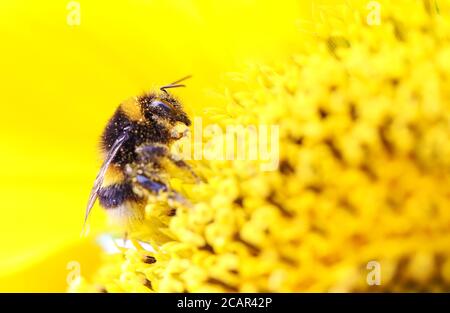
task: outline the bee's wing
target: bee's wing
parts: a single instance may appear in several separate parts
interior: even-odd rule
[[[94,185],[91,191],[86,209],[83,230],[85,226],[90,213],[93,206],[97,198],[99,190],[102,184],[106,171],[122,145],[129,137],[129,133],[130,127],[125,128],[123,133],[114,143],[111,147],[105,160],[101,167],[99,172],[94,183]]]

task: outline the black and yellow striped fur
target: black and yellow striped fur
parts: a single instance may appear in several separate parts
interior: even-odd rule
[[[192,175],[195,175],[184,161],[174,158],[169,151],[170,144],[183,136],[174,129],[178,122],[188,126],[192,123],[178,100],[177,100],[164,90],[159,93],[150,93],[127,100],[119,106],[107,124],[101,137],[101,149],[105,161],[94,185],[86,213],[86,218],[97,197],[100,205],[106,209],[111,215],[116,217],[125,224],[129,224],[144,218],[145,196],[136,191],[136,186],[143,188],[154,194],[166,191],[170,191],[166,181],[161,176],[164,170],[161,165],[161,159],[171,160],[176,166],[188,169]],[[145,166],[146,170],[142,170],[139,166]]]

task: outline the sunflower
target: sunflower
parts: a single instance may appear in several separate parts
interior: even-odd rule
[[[446,81],[450,74],[450,7],[447,2],[405,0],[397,1],[286,1],[283,5],[250,1],[229,1],[226,6],[202,1],[174,2],[132,2],[126,5],[79,2],[82,14],[79,25],[65,25],[48,18],[64,12],[65,7],[40,7],[23,17],[25,25],[8,38],[23,49],[6,53],[2,59],[11,71],[10,90],[4,96],[12,103],[31,104],[9,107],[12,117],[27,109],[21,120],[27,129],[6,120],[4,125],[21,135],[21,143],[9,135],[4,141],[16,155],[1,156],[11,165],[8,184],[12,191],[8,209],[34,207],[12,216],[29,221],[29,225],[9,223],[16,231],[8,244],[21,253],[8,260],[15,271],[1,288],[22,290],[26,281],[37,290],[46,288],[37,273],[59,263],[69,276],[57,272],[51,289],[59,290],[67,280],[69,292],[202,292],[225,291],[253,292],[308,291],[450,291],[450,179],[450,90]],[[115,108],[110,105],[161,82],[169,82],[188,73],[195,75],[188,88],[178,92],[191,116],[202,118],[204,134],[210,124],[218,130],[202,137],[204,147],[213,142],[215,147],[228,144],[225,130],[232,125],[262,131],[261,125],[275,126],[277,140],[269,142],[268,151],[277,151],[276,166],[264,171],[268,159],[205,158],[190,161],[207,182],[193,185],[176,179],[171,183],[193,204],[170,207],[164,199],[150,200],[146,208],[145,232],[135,234],[141,246],[110,251],[102,211],[95,211],[89,237],[79,241],[78,236],[84,198],[95,169],[94,154],[95,142],[104,122]],[[12,73],[15,67],[45,76],[38,88],[33,79]],[[35,50],[33,63],[26,48],[47,45],[53,49]],[[43,32],[59,31],[39,38],[29,33],[32,26]],[[31,81],[25,92],[18,92],[17,82]],[[10,5],[7,12],[22,12],[23,7]],[[34,174],[28,185],[22,184],[29,172]],[[18,193],[26,195],[24,203],[18,202]],[[104,250],[91,243],[96,237]],[[29,133],[37,128],[37,142]]]

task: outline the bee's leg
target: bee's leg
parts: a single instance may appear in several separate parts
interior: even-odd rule
[[[157,181],[152,180],[146,176],[142,175],[137,175],[136,178],[137,182],[143,187],[152,193],[157,195],[161,192],[167,192],[168,194],[168,198],[177,202],[181,203],[185,205],[190,205],[189,201],[188,201],[179,193],[178,192],[167,187],[164,183]]]
[[[157,144],[153,145],[151,145],[141,146],[136,149],[136,151],[139,155],[142,161],[146,163],[152,162],[156,162],[157,163],[159,158],[166,156],[169,152],[168,148],[165,146]]]
[[[128,238],[128,232],[125,232],[122,240],[122,245],[116,244],[116,247],[123,253],[125,253],[127,250],[126,245]]]
[[[152,180],[146,176],[142,175],[136,175],[136,179],[139,184],[146,189],[154,194],[159,194],[157,193],[168,191],[168,187],[163,183]]]
[[[178,167],[188,171],[192,177],[196,180],[197,184],[198,183],[204,180],[197,175],[188,163],[172,154],[166,146],[160,145],[149,145],[143,146],[138,148],[137,152],[140,154],[142,159],[147,162],[153,162],[158,163],[158,159],[163,157],[167,157],[172,163]]]
[[[123,244],[125,247],[128,237],[128,233],[129,232],[125,231],[123,240]]]
[[[183,160],[178,158],[172,154],[168,153],[168,155],[167,156],[170,161],[178,167],[183,169],[189,172],[191,176],[195,179],[197,183],[204,182],[204,179],[203,179],[195,173],[195,172],[189,164]]]

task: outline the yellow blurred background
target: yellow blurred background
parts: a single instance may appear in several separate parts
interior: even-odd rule
[[[209,102],[211,93],[222,91],[220,82],[227,73],[238,71],[249,63],[269,62],[274,63],[300,48],[302,34],[298,29],[298,20],[311,18],[311,1],[267,1],[245,0],[220,1],[134,0],[124,1],[78,0],[80,25],[68,25],[75,5],[66,0],[46,1],[9,0],[0,2],[1,69],[0,160],[2,167],[0,185],[2,217],[0,221],[0,291],[66,291],[67,262],[75,260],[82,264],[81,270],[85,276],[95,269],[98,251],[91,237],[82,241],[80,235],[87,197],[99,166],[97,151],[98,138],[105,123],[120,102],[128,97],[170,82],[188,74],[195,76],[188,83],[188,88],[175,91],[183,100],[189,113],[193,116],[203,112],[193,110],[189,103],[195,103],[196,109]],[[91,220],[91,233],[101,230],[105,213],[96,207]]]

